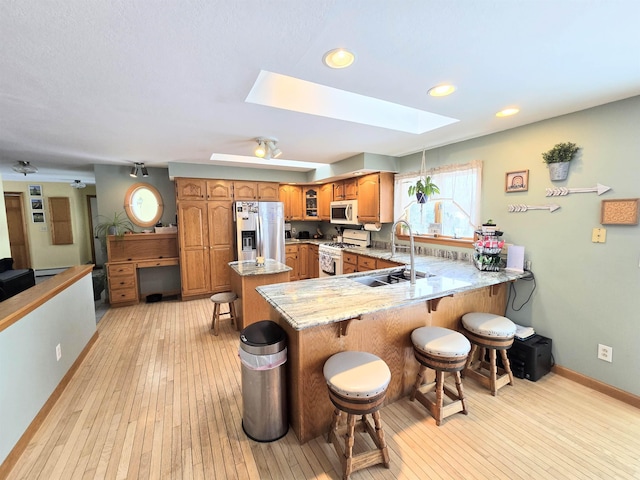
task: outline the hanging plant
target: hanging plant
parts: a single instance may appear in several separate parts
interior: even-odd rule
[[[431,176],[426,175],[425,152],[423,149],[422,156],[422,161],[421,165],[420,176],[414,185],[409,186],[408,195],[411,196],[416,195],[416,199],[418,203],[425,203],[434,194],[439,194],[440,192],[439,188],[436,184],[432,182]]]

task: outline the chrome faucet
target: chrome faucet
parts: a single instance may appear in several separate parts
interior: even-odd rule
[[[391,231],[391,235],[392,245],[391,243],[392,256],[395,255],[396,249],[395,241],[396,233],[396,226],[401,223],[404,223],[407,227],[409,231],[410,243],[410,283],[415,284],[416,279],[415,264],[414,239],[413,234],[411,228],[409,224],[406,220],[397,220],[393,225]]]

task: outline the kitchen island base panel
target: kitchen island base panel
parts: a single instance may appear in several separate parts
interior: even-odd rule
[[[238,297],[236,304],[236,313],[237,317],[236,324],[238,329],[241,330],[256,322],[270,318],[271,307],[267,302],[260,294],[255,291],[256,287],[265,285],[289,282],[290,276],[289,271],[279,273],[260,275],[241,276],[231,269],[231,286],[232,290]]]
[[[391,381],[387,390],[385,404],[391,403],[410,393],[419,369],[419,363],[415,360],[410,335],[414,329],[424,326],[440,326],[456,330],[460,330],[460,320],[463,314],[474,311],[481,311],[503,315],[506,304],[508,283],[459,293],[452,297],[443,297],[436,310],[430,313],[426,301],[403,307],[399,307],[364,315],[351,321],[345,336],[342,322],[296,330],[272,308],[270,314],[270,319],[278,323],[285,331],[288,337],[288,353],[287,370],[289,385],[288,395],[290,423],[300,443],[304,443],[329,431],[334,407],[328,397],[326,384],[323,373],[323,365],[331,355],[345,350],[365,351],[375,354],[387,363],[391,371]],[[427,381],[433,381],[433,372],[428,370]]]

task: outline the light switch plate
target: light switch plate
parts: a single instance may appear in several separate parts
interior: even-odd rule
[[[606,229],[604,228],[594,228],[592,232],[592,242],[595,243],[605,243],[606,239]]]

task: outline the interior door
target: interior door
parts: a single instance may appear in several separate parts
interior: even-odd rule
[[[20,192],[5,192],[4,196],[10,244],[11,255],[14,260],[13,269],[20,269],[31,268],[30,254],[27,230],[24,214],[23,194]]]

